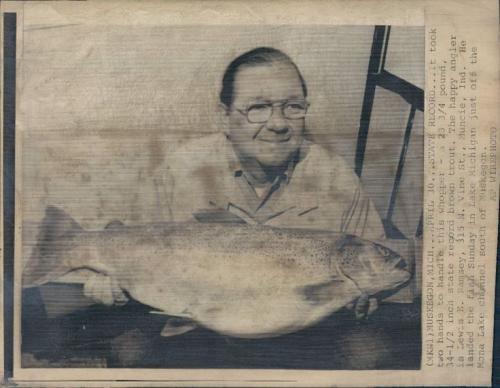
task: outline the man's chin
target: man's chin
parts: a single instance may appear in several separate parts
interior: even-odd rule
[[[287,167],[290,162],[292,158],[291,155],[290,156],[281,158],[267,158],[259,159],[258,161],[260,165],[262,168],[267,170],[284,167]]]

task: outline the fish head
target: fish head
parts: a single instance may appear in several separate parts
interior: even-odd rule
[[[411,275],[409,270],[407,261],[400,255],[389,248],[379,243],[372,242],[352,235],[347,235],[337,246],[337,252],[339,256],[338,268],[340,272],[355,282],[362,293],[368,295],[372,296],[383,293],[389,293],[398,289],[410,279]]]

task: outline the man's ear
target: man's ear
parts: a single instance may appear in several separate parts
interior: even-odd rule
[[[229,115],[230,111],[228,107],[220,101],[217,107],[218,126],[224,131],[224,133],[227,135],[229,131]]]

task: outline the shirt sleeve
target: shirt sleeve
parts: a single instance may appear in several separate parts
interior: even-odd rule
[[[340,228],[342,232],[359,236],[367,239],[374,240],[385,238],[385,231],[379,215],[372,201],[364,191],[359,183],[355,188],[350,205],[346,207],[342,215]]]

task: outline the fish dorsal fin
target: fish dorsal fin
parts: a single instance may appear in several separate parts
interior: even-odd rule
[[[47,206],[45,215],[39,227],[37,242],[27,263],[23,270],[23,287],[30,287],[40,285],[62,275],[71,269],[64,264],[64,252],[73,246],[73,237],[83,231],[80,225],[71,217],[61,209],[54,206]]]
[[[195,329],[197,327],[196,323],[190,320],[183,319],[181,318],[173,317],[168,319],[162,330],[160,334],[163,337],[169,337],[178,335],[183,334],[190,331]]]

